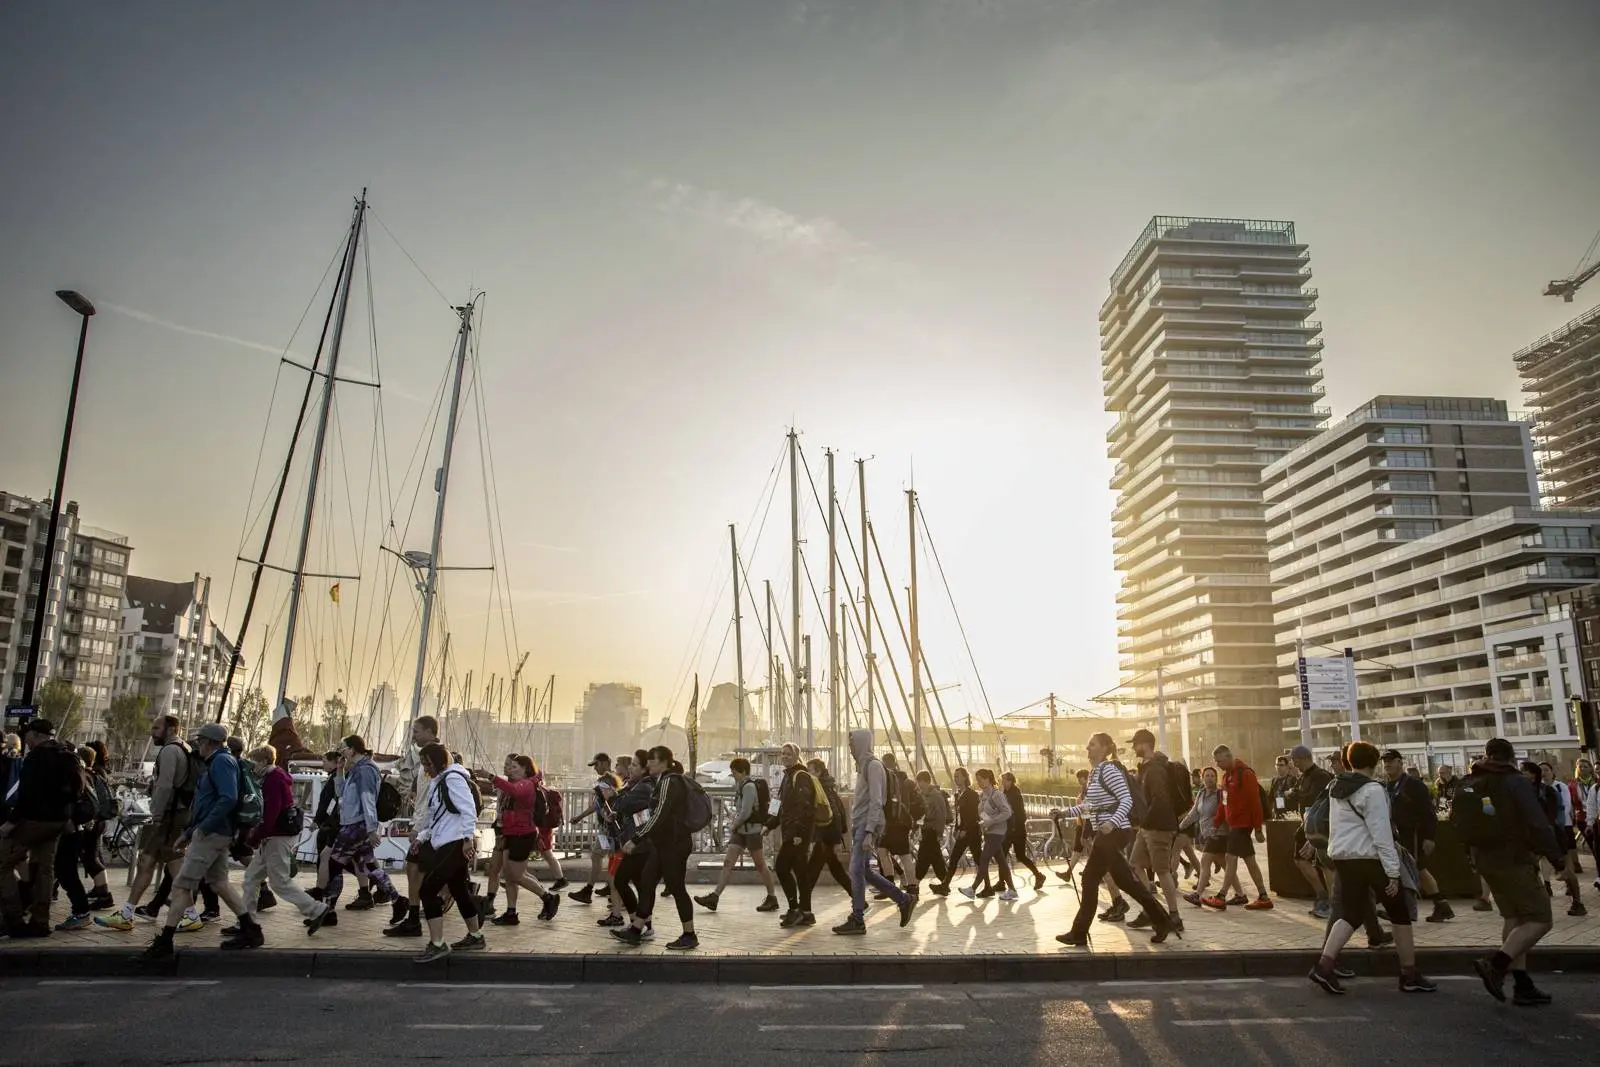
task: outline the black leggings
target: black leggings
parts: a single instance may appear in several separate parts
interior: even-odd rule
[[[422,864],[424,875],[419,894],[424,918],[435,919],[444,914],[442,891],[448,889],[463,918],[469,920],[477,917],[478,911],[470,887],[470,867],[465,854],[465,839],[450,842],[430,850]]]
[[[970,850],[975,868],[981,869],[983,844],[982,836],[974,833],[957,834],[949,857],[946,884],[953,878],[958,869],[958,862]],[[986,868],[982,875],[982,886],[988,886]]]
[[[651,851],[635,851],[624,854],[612,879],[614,887],[626,912],[630,915],[640,915],[640,902],[647,889],[643,877]]]
[[[680,921],[686,925],[693,922],[693,905],[685,883],[687,863],[690,855],[690,845],[686,842],[672,842],[665,845],[652,840],[652,848],[646,863],[643,876],[644,889],[641,895],[639,909],[635,915],[648,921],[653,915],[657,884],[663,885],[666,893],[673,898]]]
[[[808,844],[803,837],[798,842],[791,838],[785,838],[775,863],[775,872],[783,891],[790,909],[809,913],[812,909],[811,896],[812,882],[808,875]]]
[[[934,829],[925,825],[922,829],[915,864],[915,878],[919,883],[931,868],[939,884],[943,885],[949,882],[949,870],[945,862],[942,845],[942,828]]]
[[[1015,890],[1006,854],[1006,837],[1002,834],[985,836],[979,867],[979,878],[986,887],[989,883],[988,876],[989,866],[991,859],[998,861],[998,878],[1005,890]]]
[[[1169,916],[1143,883],[1134,876],[1125,854],[1132,835],[1132,830],[1121,829],[1096,833],[1093,837],[1082,876],[1079,908],[1071,932],[1078,936],[1086,935],[1095,916],[1100,882],[1108,873],[1115,885],[1139,904],[1147,917],[1155,921],[1158,929],[1164,928]]]
[[[58,838],[54,862],[54,877],[69,898],[72,915],[83,915],[90,911],[87,894],[78,870],[82,847],[82,839],[89,831],[70,829]]]
[[[852,891],[850,878],[839,857],[838,850],[839,842],[827,842],[818,840],[812,846],[806,873],[806,880],[809,887],[814,888],[825,865],[839,886],[848,893]]]
[[[1030,857],[1028,841],[1025,831],[1014,831],[1007,837],[1007,846],[1012,848],[1015,859],[1028,869],[1037,880],[1040,876],[1040,872]]]

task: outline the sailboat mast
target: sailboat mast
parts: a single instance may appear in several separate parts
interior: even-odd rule
[[[742,628],[740,566],[735,524],[729,524],[729,533],[732,562],[733,622],[735,640],[738,747],[742,749],[745,743],[744,735],[746,711],[746,702]]]
[[[875,730],[875,721],[874,664],[873,643],[872,606],[870,576],[871,570],[865,549],[870,535],[868,516],[864,459],[857,459],[858,489],[862,552],[862,589],[866,622],[861,628],[864,641],[865,674],[868,680],[866,712],[868,730]]]
[[[912,712],[912,727],[916,769],[920,770],[928,767],[923,737],[924,702],[922,684],[922,654],[920,642],[917,573],[916,491],[912,488],[907,490],[909,537],[910,583],[908,593],[909,639],[911,660]]]
[[[432,537],[423,592],[423,601],[416,677],[414,685],[412,719],[420,716],[430,630],[436,592],[446,499],[459,411],[459,403],[472,326],[471,322],[475,303],[454,308],[460,319],[455,358],[455,366],[442,463],[436,472],[435,489],[437,496]]]
[[[837,545],[837,500],[835,478],[835,451],[828,449],[826,453],[828,503],[828,579],[827,583],[828,617],[827,621],[830,763],[837,766],[840,727],[839,652],[837,585],[838,562]]]
[[[339,296],[322,397],[308,478],[308,486],[291,588],[279,682],[278,703],[281,708],[287,695],[297,627],[299,609],[304,589],[304,576],[328,426],[330,419],[347,312],[352,290],[359,238],[367,205],[364,191],[357,206],[352,239],[348,242],[343,269],[343,288]]]
[[[793,699],[790,706],[797,721],[802,705],[806,680],[802,665],[801,633],[800,528],[798,475],[798,433],[792,428],[788,434],[790,479],[791,527],[791,597],[790,663],[794,677]]]

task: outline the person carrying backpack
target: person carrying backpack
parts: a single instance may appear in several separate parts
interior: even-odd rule
[[[899,908],[901,928],[909,924],[915,902],[885,877],[870,870],[870,862],[885,831],[885,806],[890,786],[890,777],[882,762],[872,755],[872,730],[863,728],[851,731],[849,735],[851,753],[857,765],[857,775],[850,818],[852,845],[850,868],[852,887],[852,905],[849,919],[832,929],[836,935],[857,936],[865,934],[866,890],[868,885],[892,898]]]
[[[623,849],[626,855],[639,849],[640,837],[648,840],[650,849],[641,878],[644,890],[640,896],[638,909],[628,926],[610,930],[612,936],[634,947],[642,942],[645,929],[651,924],[657,886],[663,884],[674,900],[683,931],[667,948],[680,951],[697,949],[699,944],[695,930],[693,905],[686,886],[686,871],[693,845],[691,790],[699,788],[687,782],[682,764],[676,761],[669,747],[662,745],[649,749],[647,770],[656,779],[650,816]]]
[[[949,801],[944,793],[936,784],[930,771],[921,769],[916,776],[917,788],[923,799],[924,813],[916,860],[915,875],[918,883],[931,867],[936,878],[930,889],[936,894],[943,896],[948,894],[949,871],[945,863],[943,849],[943,835],[951,816]]]
[[[34,718],[24,727],[23,745],[25,753],[5,823],[0,825],[0,915],[11,938],[48,937],[50,906],[58,841],[73,823],[74,809],[85,785],[76,753],[55,740],[55,726],[49,720]],[[25,915],[16,868],[25,861],[35,866]]]
[[[915,901],[919,895],[911,837],[922,814],[923,802],[914,784],[899,767],[895,755],[886,751],[880,758],[887,774],[888,787],[885,809],[885,828],[879,847],[879,864],[886,878],[891,878],[895,867],[900,867],[902,888]]]
[[[412,914],[407,896],[397,892],[388,875],[374,857],[379,840],[378,794],[381,786],[381,775],[361,735],[351,735],[343,739],[341,752],[346,768],[345,784],[338,798],[339,827],[329,854],[329,876],[323,900],[331,908],[336,908],[346,871],[365,871],[371,881],[390,897],[393,922],[382,932],[390,936],[421,936],[420,903],[417,914]],[[372,906],[370,896],[352,903],[366,906],[350,910],[366,910]],[[416,883],[420,890],[420,875]]]
[[[838,793],[836,783],[823,760],[814,757],[806,763],[807,770],[821,787],[832,816],[828,825],[816,827],[805,877],[814,889],[825,866],[835,881],[848,895],[852,890],[850,876],[839,858],[839,848],[844,844],[847,827],[844,803]]]
[[[81,783],[73,804],[70,818],[56,845],[54,870],[56,881],[68,898],[70,909],[69,917],[54,928],[59,932],[86,929],[93,925],[90,899],[78,870],[85,838],[92,834],[100,808],[89,767],[94,758],[94,751],[86,747],[75,750],[73,757]]]
[[[1156,737],[1149,729],[1139,729],[1130,740],[1139,762],[1135,784],[1146,802],[1132,850],[1131,866],[1137,876],[1143,877],[1142,872],[1150,869],[1165,899],[1175,929],[1181,932],[1184,926],[1177,914],[1179,896],[1176,875],[1176,844],[1180,821],[1189,809],[1189,771],[1183,764],[1174,762],[1156,747]],[[1130,929],[1148,928],[1151,924],[1148,915],[1140,915],[1127,923]]]
[[[755,911],[766,913],[778,912],[779,906],[776,896],[777,881],[767,862],[764,850],[764,837],[771,818],[770,788],[766,780],[752,777],[749,759],[736,756],[729,764],[734,783],[735,811],[723,865],[716,885],[711,893],[693,898],[695,902],[715,913],[721,895],[726,888],[742,855],[748,852],[766,890],[765,898]]]
[[[1460,841],[1469,848],[1473,866],[1492,891],[1494,903],[1504,919],[1507,933],[1498,951],[1474,961],[1474,968],[1492,997],[1505,1001],[1504,983],[1508,973],[1513,979],[1515,1004],[1529,1006],[1548,1004],[1552,998],[1535,987],[1527,970],[1527,955],[1553,927],[1553,905],[1540,880],[1538,865],[1540,857],[1559,864],[1561,856],[1553,828],[1540,803],[1534,783],[1518,772],[1513,744],[1504,738],[1494,738],[1485,743],[1484,759],[1474,764],[1458,790],[1450,819]]]
[[[1042,892],[1046,881],[1045,876],[1030,858],[1027,831],[1028,817],[1025,808],[1023,795],[1013,772],[1004,772],[1001,777],[1001,787],[1011,811],[1004,847],[1011,850],[1014,859],[1025,867],[1034,875],[1034,892]]]
[[[252,854],[243,878],[242,898],[253,917],[259,913],[260,894],[264,884],[299,911],[309,935],[314,935],[333,911],[329,906],[311,897],[293,878],[292,871],[295,850],[304,824],[304,814],[294,799],[292,777],[277,762],[278,752],[269,744],[248,752],[249,769],[241,766],[241,774],[254,773],[260,785],[262,808],[260,822],[242,829]],[[242,949],[260,947],[265,941],[258,921],[250,929],[232,928],[224,929],[223,949]]]

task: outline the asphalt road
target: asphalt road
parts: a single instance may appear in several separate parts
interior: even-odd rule
[[[952,1065],[1239,1065],[1369,1066],[1372,1062],[1450,1063],[1454,1067],[1543,1062],[1592,1062],[1600,1034],[1600,1010],[1593,976],[1546,976],[1541,983],[1558,999],[1549,1009],[1518,1009],[1492,1002],[1476,980],[1447,980],[1433,997],[1401,996],[1389,980],[1362,979],[1342,998],[1331,997],[1298,978],[1025,985],[852,987],[433,985],[281,979],[219,980],[33,980],[0,982],[5,1025],[0,1064],[209,1064],[268,1063],[358,1065],[436,1060],[470,1063],[610,1063],[872,1065],[911,1061]]]

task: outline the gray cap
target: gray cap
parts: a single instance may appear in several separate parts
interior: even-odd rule
[[[1314,755],[1309,747],[1302,745],[1298,745],[1291,749],[1289,754],[1291,758],[1296,758],[1313,759]]]
[[[225,744],[229,737],[227,728],[218,723],[208,723],[200,728],[197,733],[198,738],[220,744]]]

